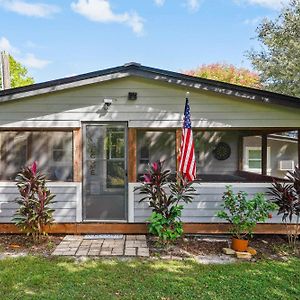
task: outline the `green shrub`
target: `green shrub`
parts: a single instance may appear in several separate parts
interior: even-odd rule
[[[234,193],[231,186],[226,186],[226,190],[223,195],[222,199],[225,203],[221,206],[225,209],[217,213],[217,217],[224,219],[230,223],[231,227],[230,231],[235,238],[242,239],[248,236],[252,236],[254,228],[258,222],[264,222],[273,216],[269,212],[276,209],[277,205],[265,199],[264,194],[258,193],[251,199],[247,199],[248,194],[242,191],[235,194]]]
[[[171,207],[169,217],[167,218],[160,213],[152,212],[151,216],[147,220],[150,222],[149,227],[149,232],[154,235],[159,237],[159,238],[163,243],[174,240],[182,236],[183,232],[183,225],[180,220],[181,214],[183,207],[182,205],[176,205]]]
[[[54,203],[53,198],[55,197],[46,186],[46,177],[38,172],[37,169],[36,162],[30,167],[24,168],[17,176],[17,185],[20,195],[16,200],[19,206],[13,218],[13,223],[28,235],[32,236],[35,242],[39,240],[41,236],[46,234],[45,229],[45,225],[50,225],[53,221],[53,215],[54,209],[50,209],[50,204]]]

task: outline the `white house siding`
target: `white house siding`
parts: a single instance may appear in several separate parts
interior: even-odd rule
[[[217,212],[221,209],[222,200],[222,196],[228,183],[202,183],[199,185],[195,184],[196,191],[196,195],[191,203],[188,204],[184,204],[184,208],[182,218],[183,222],[200,223],[214,223],[223,222],[225,221],[216,217]],[[267,193],[268,189],[271,185],[267,183],[232,183],[233,189],[234,192],[243,191],[247,192],[250,198],[256,193]],[[135,191],[134,198],[134,222],[144,222],[150,216],[151,212],[147,202],[139,202],[141,196]],[[268,219],[266,223],[281,223],[281,216],[277,216],[275,211],[272,219]]]
[[[182,116],[186,91],[190,91],[190,102],[193,128],[229,128],[282,127],[300,128],[300,115],[299,110],[281,106],[257,103],[250,99],[240,99],[186,87],[180,87],[175,85],[130,77],[71,89],[42,95],[29,97],[0,104],[0,129],[13,128],[19,129],[34,128],[72,128],[80,127],[82,121],[127,121],[129,127],[173,128],[182,126]],[[225,189],[225,184],[203,184],[197,189],[198,195],[192,203],[187,205],[184,211],[183,220],[189,222],[215,222],[220,221],[214,216],[220,207],[222,194]],[[82,203],[80,183],[49,183],[52,192],[56,194],[55,213],[55,222],[81,222]],[[0,223],[11,222],[11,218],[17,205],[13,202],[17,195],[15,184],[11,182],[0,182]],[[131,194],[129,198],[129,221],[143,222],[151,211],[143,204],[138,204],[138,196]],[[251,194],[261,191],[266,191],[266,185],[256,184],[243,185],[234,183],[235,188],[247,191]],[[111,98],[115,100],[107,112],[103,108],[103,98]],[[139,98],[135,101],[127,100],[128,92],[137,92]],[[270,222],[280,222],[280,218],[274,218]]]
[[[54,92],[47,94],[25,98],[1,104],[0,115],[0,127],[80,127],[80,121],[128,121],[129,127],[181,127],[182,116],[185,94],[189,89],[192,120],[193,127],[295,127],[300,126],[300,117],[299,110],[275,105],[257,103],[252,100],[236,98],[199,90],[180,87],[175,85],[130,77],[131,78],[118,79],[63,91]],[[103,110],[103,98],[113,98],[114,102],[108,111]],[[139,98],[134,101],[127,100],[128,92],[137,92]]]
[[[54,199],[55,202],[52,207],[55,209],[54,216],[55,222],[60,223],[81,221],[81,183],[64,183],[58,182],[56,183],[48,183],[48,186],[52,193],[56,195]],[[14,182],[0,182],[0,223],[8,223],[12,222],[12,218],[18,206],[18,204],[14,201],[18,195],[18,191]]]

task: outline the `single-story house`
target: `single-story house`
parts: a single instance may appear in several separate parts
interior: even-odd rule
[[[226,232],[227,228],[216,216],[222,202],[222,196],[226,185],[232,185],[235,191],[242,190],[248,192],[250,196],[258,192],[267,192],[274,177],[284,179],[287,170],[292,170],[299,162],[300,98],[270,92],[186,75],[169,71],[148,67],[135,63],[129,63],[122,66],[18,88],[0,91],[0,232],[17,232],[11,220],[17,206],[14,200],[18,194],[14,180],[17,173],[24,166],[36,161],[40,170],[48,175],[50,190],[56,194],[55,213],[55,225],[48,229],[53,232],[95,233],[106,232],[138,233],[146,230],[145,220],[151,213],[146,203],[139,203],[140,196],[134,191],[148,163],[160,159],[175,174],[181,134],[182,121],[186,92],[190,92],[189,96],[197,162],[197,178],[200,184],[195,184],[197,192],[194,201],[185,207],[183,214],[186,232],[194,233],[199,232],[212,233]],[[275,217],[257,227],[257,232],[285,232],[280,217]]]

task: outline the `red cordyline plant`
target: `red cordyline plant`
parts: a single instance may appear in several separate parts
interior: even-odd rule
[[[182,235],[183,231],[182,227],[182,223],[180,219],[183,206],[178,204],[181,202],[187,203],[192,201],[194,195],[195,189],[191,186],[193,182],[187,182],[189,181],[178,173],[176,181],[170,181],[171,170],[164,170],[161,162],[157,161],[149,165],[146,174],[144,174],[144,181],[141,186],[135,188],[135,191],[139,191],[140,194],[145,196],[139,202],[147,201],[152,209],[152,216],[148,219],[150,222],[149,231],[154,234],[164,241],[172,240]]]
[[[289,178],[289,183],[282,183],[275,180],[272,185],[274,185],[270,189],[269,195],[273,198],[270,198],[279,206],[278,214],[282,214],[282,220],[285,224],[287,229],[288,243],[294,247],[296,246],[296,242],[299,235],[299,231],[300,223],[299,225],[300,215],[300,168],[297,166],[293,172],[289,171],[287,174],[288,180]],[[292,227],[293,222],[296,222],[295,227]]]
[[[13,221],[20,229],[33,237],[34,242],[39,241],[41,236],[46,234],[45,229],[45,225],[50,225],[53,221],[53,215],[54,209],[50,208],[50,204],[54,203],[53,198],[55,197],[46,186],[46,176],[37,171],[37,165],[35,161],[32,166],[24,168],[16,177],[17,185],[20,195],[15,201],[20,205],[13,218]]]

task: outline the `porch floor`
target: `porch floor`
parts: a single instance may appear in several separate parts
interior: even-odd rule
[[[93,236],[86,237],[81,235],[67,235],[56,248],[51,255],[58,256],[94,256],[107,257],[111,256],[140,257],[149,257],[149,249],[147,244],[146,235],[124,235],[119,238],[109,238],[104,236],[104,238],[93,238]]]

